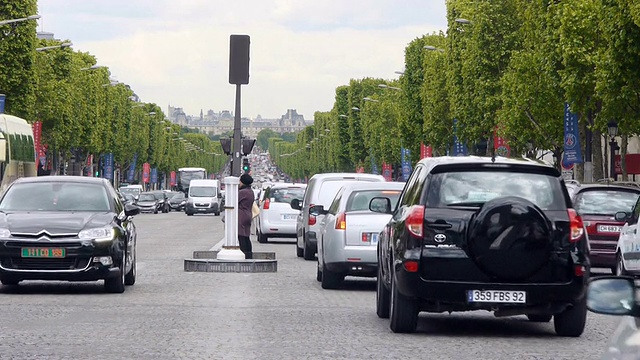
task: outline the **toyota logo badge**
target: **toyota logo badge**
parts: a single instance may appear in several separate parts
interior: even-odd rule
[[[434,240],[438,243],[441,243],[445,242],[447,238],[445,234],[437,234],[434,236]]]

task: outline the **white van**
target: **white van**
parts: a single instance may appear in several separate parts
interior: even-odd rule
[[[185,206],[185,212],[189,217],[196,213],[213,213],[217,216],[219,216],[221,211],[221,201],[222,197],[219,180],[203,179],[195,179],[190,181],[187,202]]]

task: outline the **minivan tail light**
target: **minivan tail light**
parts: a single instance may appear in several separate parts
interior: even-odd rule
[[[270,199],[269,198],[265,199],[265,200],[263,204],[263,209],[265,210],[269,209],[270,203]]]
[[[574,243],[578,242],[584,234],[584,224],[582,219],[577,213],[574,209],[571,208],[566,211],[568,211],[570,226],[570,235],[569,242]]]
[[[336,218],[336,220],[335,229],[340,230],[345,230],[346,228],[346,214],[344,213],[339,213]]]
[[[409,213],[406,219],[405,223],[406,227],[410,234],[416,237],[422,237],[424,233],[424,215],[425,207],[422,205],[415,205],[410,208]]]
[[[309,215],[308,220],[308,224],[309,226],[314,225],[316,224],[317,220],[316,221],[316,216],[312,215]],[[311,208],[316,205],[310,203],[309,208]]]

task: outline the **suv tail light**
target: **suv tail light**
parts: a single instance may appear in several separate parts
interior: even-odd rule
[[[335,229],[342,230],[346,230],[346,214],[344,213],[339,213],[336,218],[336,220]]]
[[[265,199],[265,200],[263,204],[263,209],[265,210],[269,209],[270,203],[270,199],[269,198]]]
[[[425,207],[422,205],[415,205],[410,208],[410,212],[406,219],[405,223],[406,227],[410,234],[416,237],[422,237],[424,233],[424,215]]]
[[[568,211],[570,226],[570,235],[569,242],[574,243],[578,242],[584,234],[584,224],[582,219],[577,213],[574,209],[571,208],[566,211]]]

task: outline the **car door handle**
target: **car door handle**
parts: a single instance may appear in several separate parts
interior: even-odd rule
[[[452,224],[444,222],[445,221],[440,222],[436,221],[436,222],[427,224],[427,227],[435,229],[447,229],[452,228]]]

